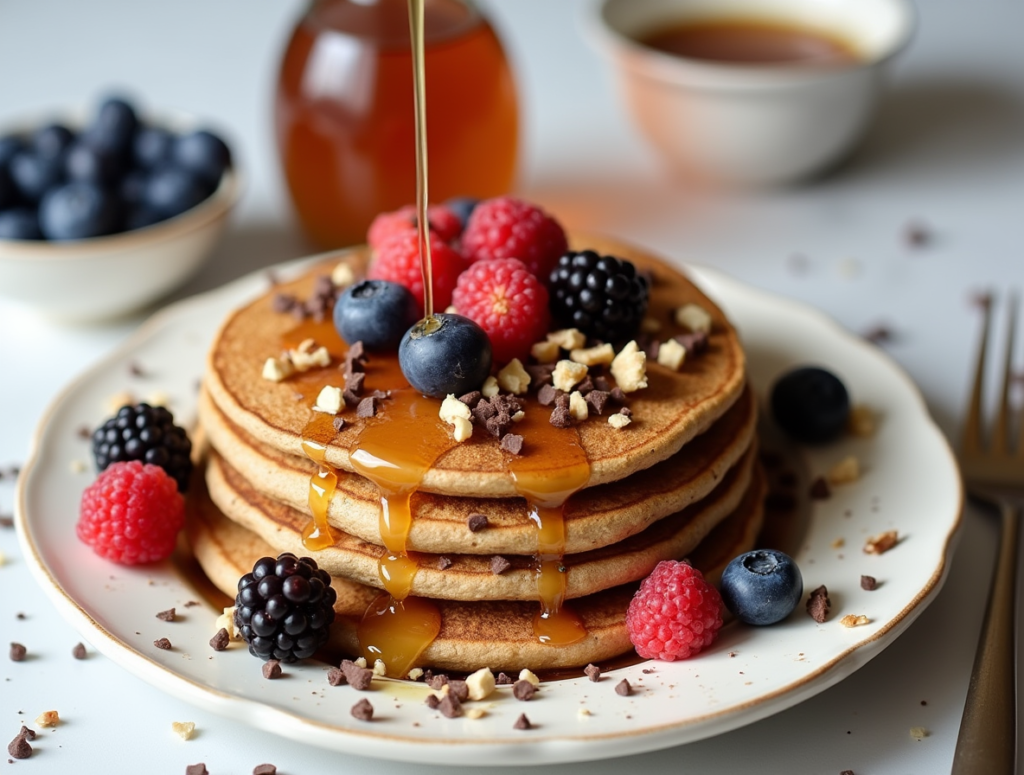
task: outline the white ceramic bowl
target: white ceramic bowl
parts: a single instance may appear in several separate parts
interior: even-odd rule
[[[618,86],[638,127],[672,165],[688,174],[728,184],[759,186],[789,182],[811,175],[837,161],[853,147],[870,120],[887,62],[908,43],[915,17],[907,0],[596,0],[587,7],[585,26],[591,40],[613,63]],[[671,55],[640,44],[636,39],[657,30],[687,21],[720,21],[732,18],[785,23],[831,33],[852,44],[860,58],[856,64],[829,67],[719,63]]]
[[[48,318],[63,322],[93,322],[116,317],[141,308],[166,295],[189,279],[209,256],[226,226],[229,213],[240,197],[241,183],[236,160],[212,195],[185,213],[140,229],[99,237],[70,241],[0,240],[0,296],[26,304]],[[178,117],[159,123],[177,131],[198,126],[193,120]]]

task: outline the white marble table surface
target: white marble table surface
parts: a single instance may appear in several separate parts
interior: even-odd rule
[[[863,147],[841,168],[820,180],[789,189],[748,193],[698,191],[669,176],[628,123],[612,90],[609,70],[579,35],[579,1],[492,0],[487,5],[515,57],[525,116],[524,161],[517,191],[555,211],[569,228],[597,230],[634,240],[675,258],[715,266],[753,285],[822,307],[855,333],[883,325],[894,335],[885,347],[918,383],[943,431],[956,436],[979,321],[969,299],[979,289],[1024,285],[1024,50],[1019,43],[1024,6],[1010,0],[920,0],[920,31],[896,65],[889,93]],[[244,0],[156,2],[152,0],[0,0],[0,124],[52,106],[87,103],[108,87],[123,86],[147,105],[178,108],[209,117],[228,130],[249,181],[245,199],[214,259],[177,297],[209,289],[248,271],[309,252],[291,217],[274,155],[270,122],[271,86],[287,30],[303,3]],[[713,739],[637,757],[549,768],[567,773],[709,773],[922,775],[946,772],[950,765],[995,546],[994,520],[970,506],[946,586],[922,617],[887,650],[847,680],[789,711]],[[249,773],[257,763],[272,762],[286,775],[377,772],[381,775],[441,771],[437,760],[414,766],[330,754],[261,732],[165,695],[94,652],[82,663],[69,658],[79,635],[63,621],[28,574],[12,530],[0,528],[0,644],[0,735],[6,745],[22,720],[54,707],[65,720],[42,755],[0,767],[33,773],[182,773],[188,763],[204,761],[213,775]],[[0,298],[0,468],[24,460],[38,419],[63,384],[120,343],[146,316],[102,326],[60,327]],[[903,235],[911,221],[924,224],[933,238],[924,247],[910,248]],[[201,733],[187,744],[170,733],[171,720],[193,719]],[[21,665],[6,661],[7,641],[25,643],[38,657]],[[11,512],[14,487],[0,480],[0,511]],[[495,773],[520,772],[511,760],[496,763]],[[916,725],[931,731],[921,742],[907,734]]]

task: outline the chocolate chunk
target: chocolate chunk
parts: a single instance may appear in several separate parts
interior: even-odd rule
[[[822,500],[830,498],[831,494],[831,490],[829,485],[825,478],[818,476],[812,483],[809,492],[811,498],[817,500]]]
[[[425,704],[430,708],[436,710],[440,704],[439,698],[434,694],[429,694],[425,699]]]
[[[28,741],[28,736],[26,733],[27,728],[22,726],[22,731],[10,742],[7,748],[8,754],[15,759],[28,759],[34,751]]]
[[[19,736],[23,737],[30,741],[35,740],[38,734],[33,730],[23,725],[22,726],[19,732]]]
[[[91,439],[92,435],[92,431],[90,427],[86,425],[83,425],[78,427],[76,431],[76,436],[83,440],[87,440]]]
[[[298,300],[294,295],[283,293],[276,293],[272,300],[272,310],[276,313],[284,313],[293,312],[299,304]]]
[[[204,763],[198,763],[196,764],[188,765],[185,771],[185,775],[209,775],[208,771]]]
[[[361,396],[364,390],[365,378],[365,372],[360,371],[358,372],[350,372],[345,375],[345,391],[349,392],[353,395],[357,396]]]
[[[632,417],[632,411],[628,406],[623,406],[618,409],[618,414],[628,417]]]
[[[496,685],[511,685],[515,683],[514,679],[510,675],[500,671],[496,679]]]
[[[16,619],[20,620],[18,621],[24,620],[27,618],[25,613],[19,611],[16,615]]]
[[[267,763],[264,763],[256,766],[253,770],[253,775],[276,775],[277,769],[275,765]]]
[[[543,406],[548,406],[552,405],[563,391],[561,391],[550,384],[542,385],[538,391],[537,396],[538,403]]]
[[[585,397],[590,392],[595,389],[591,377],[588,375],[580,382],[575,386],[575,390],[581,393]]]
[[[336,686],[343,685],[347,683],[344,672],[340,668],[334,667],[330,667],[327,673],[327,682],[332,686]]]
[[[184,603],[184,608],[189,608],[201,605],[200,601],[193,600],[189,600]]]
[[[172,646],[171,642],[166,638],[161,638],[154,641],[153,644],[156,648],[163,650],[170,650]]]
[[[821,585],[810,593],[806,605],[807,612],[816,622],[820,623],[824,622],[829,612],[831,603],[825,586]]]
[[[175,608],[171,608],[160,612],[155,615],[157,619],[167,622],[174,622],[176,619],[176,613]]]
[[[519,730],[528,730],[532,728],[532,725],[528,718],[525,714],[520,714],[513,726],[514,729]]]
[[[5,513],[0,513],[0,527],[7,528],[13,527],[13,516]]]
[[[696,356],[705,352],[708,348],[709,340],[707,332],[702,331],[688,332],[674,336],[675,341],[684,347],[686,351],[687,357]]]
[[[518,434],[508,433],[502,437],[499,447],[503,450],[515,455],[521,455],[524,443],[524,437]]]
[[[532,364],[524,367],[531,378],[530,386],[537,388],[551,384],[552,376],[554,369],[554,364]]]
[[[511,567],[511,563],[505,558],[499,555],[491,557],[490,564],[491,573],[495,575],[500,575],[506,571]]]
[[[563,428],[571,427],[572,423],[569,405],[569,396],[563,393],[555,398],[555,406],[551,413],[550,424],[556,427]]]
[[[482,398],[482,393],[478,389],[465,394],[459,397],[459,401],[467,405],[472,410]]]
[[[615,693],[621,696],[629,696],[632,692],[632,688],[627,679],[622,679],[615,687]]]
[[[601,669],[597,666],[593,664],[588,664],[584,671],[588,678],[593,682],[598,682],[601,677]]]
[[[530,701],[536,693],[537,689],[532,682],[524,680],[519,680],[514,683],[512,692],[514,697],[518,700],[523,701]]]
[[[624,392],[617,385],[609,391],[610,399],[617,404],[624,405],[628,400]]]
[[[369,689],[373,678],[373,671],[368,668],[364,668],[360,667],[350,660],[343,660],[340,666],[349,684],[357,690],[364,691]]]
[[[603,376],[593,376],[591,377],[595,390],[599,390],[603,392],[610,392],[611,386],[607,378]]]
[[[840,775],[855,775],[854,771],[850,770],[845,770],[840,773]]]
[[[868,575],[861,575],[860,580],[860,585],[863,590],[870,591],[874,591],[877,587],[877,581],[875,577]]]
[[[486,420],[485,426],[492,436],[499,439],[503,438],[508,432],[512,424],[511,416],[507,411],[499,410],[495,415]]]
[[[433,675],[427,680],[427,684],[434,690],[440,690],[449,683],[449,677],[445,674],[436,674],[438,675]]]
[[[356,411],[357,417],[364,418],[374,417],[376,413],[376,400],[371,396],[367,396],[359,401]]]
[[[273,659],[264,663],[262,667],[262,673],[265,679],[272,680],[280,678],[282,671],[279,660]]]
[[[226,628],[221,627],[217,632],[209,641],[209,645],[216,651],[224,651],[229,644],[230,638]]]
[[[87,652],[85,646],[80,642],[73,647],[72,652],[72,656],[77,660],[82,660],[87,658]]]
[[[496,406],[492,405],[489,400],[483,399],[470,411],[474,420],[480,424],[486,424],[487,420],[498,414],[498,410]]]
[[[585,399],[591,414],[602,415],[611,394],[607,391],[594,389],[586,394]]]
[[[649,335],[645,334],[641,334],[638,338],[638,345],[640,349],[644,351],[648,361],[657,361],[661,345],[660,341]]]
[[[906,243],[912,247],[923,247],[931,243],[932,235],[926,226],[920,222],[912,221],[906,225],[903,236]]]
[[[457,679],[452,679],[448,684],[450,693],[454,696],[461,702],[467,701],[469,694],[468,686],[465,680]]]
[[[485,529],[489,526],[489,521],[486,515],[479,513],[475,513],[470,515],[467,521],[467,525],[470,531],[474,533],[479,532]]]
[[[439,556],[436,566],[439,571],[445,570],[452,566],[452,561],[449,557],[441,555],[443,556]]]
[[[27,650],[25,646],[19,643],[11,642],[9,654],[10,660],[16,662],[21,662],[26,658]]]
[[[350,711],[351,715],[358,720],[365,721],[370,721],[373,717],[373,708],[368,699],[363,698],[353,705]]]
[[[344,418],[339,416],[335,416],[332,421],[332,425],[336,432],[340,432],[344,426],[345,422]]]
[[[883,324],[879,324],[869,328],[862,333],[862,337],[867,341],[873,344],[880,345],[891,343],[895,337],[891,329]]]
[[[448,718],[455,718],[463,715],[461,703],[455,696],[449,693],[440,702],[438,708],[443,715]]]
[[[508,413],[510,416],[523,409],[522,402],[516,396],[509,394],[500,394],[491,398],[491,404],[497,408],[499,413],[504,412]]]

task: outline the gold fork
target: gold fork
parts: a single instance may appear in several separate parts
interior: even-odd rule
[[[1000,514],[1000,539],[995,570],[971,676],[953,762],[952,775],[1012,775],[1015,771],[1015,756],[1017,732],[1015,705],[1016,688],[1014,631],[1018,529],[1021,505],[1024,501],[1024,423],[1015,435],[1012,430],[1013,417],[1009,397],[1013,375],[1011,366],[1018,305],[1016,294],[1009,301],[1009,323],[1004,357],[1001,395],[996,419],[989,435],[983,431],[982,392],[992,314],[991,298],[984,305],[984,319],[975,376],[959,456],[961,468],[969,495],[999,510]]]

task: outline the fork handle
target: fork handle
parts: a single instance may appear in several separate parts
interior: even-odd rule
[[[991,590],[970,680],[965,707],[953,760],[952,775],[1012,775],[1015,771],[1016,726],[1015,703],[1016,686],[1014,632],[1019,513],[1016,505],[1000,500],[1001,520],[1000,543]]]

